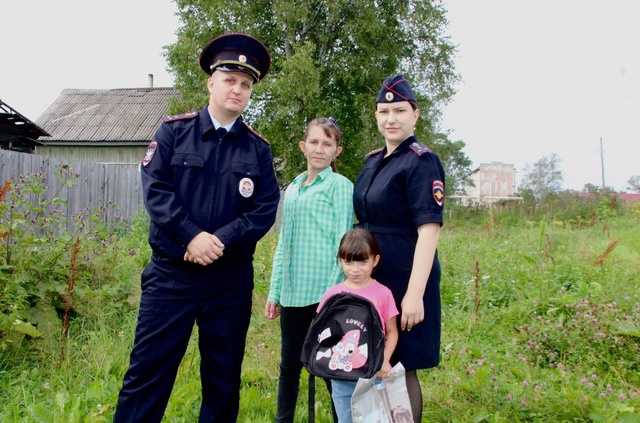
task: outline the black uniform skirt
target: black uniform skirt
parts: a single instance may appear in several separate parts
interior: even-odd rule
[[[406,292],[413,262],[413,257],[417,240],[417,235],[385,233],[373,231],[381,246],[381,258],[373,273],[373,277],[392,291],[397,307],[400,312],[398,318],[399,340],[391,360],[392,365],[401,362],[405,369],[410,370],[431,368],[438,365],[441,335],[441,308],[440,285],[441,271],[437,251],[423,298],[425,320],[408,331],[400,329],[400,320],[402,312],[401,303]]]

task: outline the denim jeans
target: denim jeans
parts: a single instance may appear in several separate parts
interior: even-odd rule
[[[331,380],[331,387],[332,389],[331,394],[338,419],[338,423],[352,423],[351,400],[354,391],[356,387],[357,381],[353,381]]]

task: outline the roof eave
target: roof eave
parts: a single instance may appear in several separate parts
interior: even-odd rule
[[[134,146],[147,146],[151,140],[129,141],[85,141],[63,140],[41,140],[48,146],[69,146],[76,147],[80,146],[87,147],[111,147]]]

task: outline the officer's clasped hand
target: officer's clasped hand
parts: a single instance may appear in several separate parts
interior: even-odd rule
[[[193,238],[189,244],[183,258],[186,261],[204,266],[208,265],[219,259],[223,255],[224,245],[216,236],[203,231]]]

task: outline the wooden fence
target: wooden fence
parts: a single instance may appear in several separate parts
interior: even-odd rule
[[[67,227],[73,227],[72,216],[88,209],[93,210],[97,209],[102,210],[103,222],[110,227],[115,219],[126,219],[135,215],[144,208],[143,203],[139,166],[135,164],[105,164],[68,161],[42,156],[5,150],[0,150],[0,187],[4,184],[6,180],[13,179],[14,183],[18,183],[22,177],[33,174],[42,174],[46,179],[47,190],[44,198],[50,200],[57,197],[66,201],[66,209]],[[56,176],[64,165],[72,174],[77,175],[72,186],[66,188]]]

